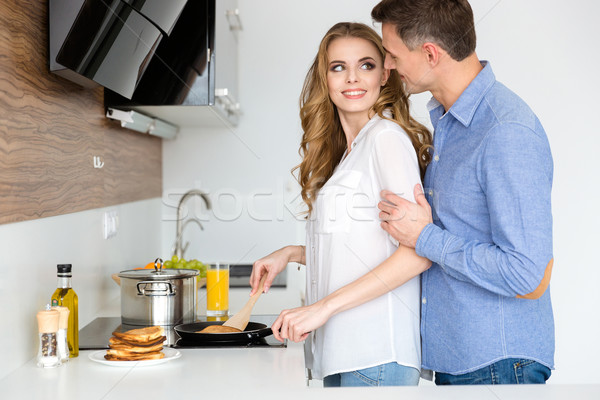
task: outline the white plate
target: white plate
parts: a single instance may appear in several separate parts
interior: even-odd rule
[[[178,358],[182,355],[178,350],[166,347],[165,346],[162,350],[165,355],[162,359],[147,360],[133,361],[110,361],[105,359],[106,350],[102,350],[94,352],[89,355],[90,360],[103,364],[113,366],[121,367],[144,366],[148,366],[160,364],[165,363]]]

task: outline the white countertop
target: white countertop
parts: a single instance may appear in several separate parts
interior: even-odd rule
[[[431,386],[384,388],[352,388],[330,389],[308,387],[305,377],[302,344],[289,343],[287,348],[257,348],[179,349],[183,356],[166,363],[152,366],[112,367],[92,361],[88,356],[95,351],[81,351],[79,356],[60,367],[51,369],[38,368],[33,359],[0,381],[2,399],[101,399],[105,400],[158,399],[203,399],[209,394],[226,397],[241,396],[245,399],[277,398],[294,399],[330,399],[334,389],[339,399],[362,399],[374,396],[378,399],[458,399],[462,400],[557,399],[600,399],[600,385],[555,385],[439,387]]]
[[[47,399],[165,399],[177,394],[181,399],[196,398],[202,392],[222,390],[230,393],[243,394],[250,390],[256,393],[267,388],[278,391],[306,389],[302,346],[294,345],[285,348],[256,348],[178,349],[182,354],[180,358],[159,365],[122,367],[110,366],[89,360],[89,355],[96,351],[80,351],[80,356],[59,367],[48,369],[37,367],[35,358],[6,377],[0,384],[1,397],[7,399]]]

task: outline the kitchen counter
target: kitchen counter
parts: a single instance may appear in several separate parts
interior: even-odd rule
[[[303,345],[287,341],[287,347],[179,348],[181,357],[159,365],[122,367],[107,366],[90,360],[89,355],[99,350],[83,350],[78,357],[57,368],[47,369],[37,367],[35,357],[0,381],[0,397],[4,399],[47,399],[124,400],[139,399],[146,400],[175,398],[180,399],[204,399],[208,395],[241,396],[245,399],[300,399],[330,399],[333,389],[309,386],[305,376]],[[501,400],[518,399],[546,400],[559,399],[596,400],[600,398],[600,385],[557,385],[436,387],[429,382],[418,387],[376,388],[341,388],[334,391],[345,400],[361,399],[375,395],[379,399],[420,399]]]
[[[0,382],[2,398],[14,399],[165,399],[177,395],[184,399],[192,399],[209,391],[223,390],[228,393],[245,395],[249,389],[257,393],[267,388],[278,391],[306,389],[304,373],[302,345],[293,345],[286,348],[229,348],[207,349],[180,349],[181,357],[159,365],[123,367],[110,366],[92,361],[89,357],[94,351],[80,351],[80,356],[59,367],[51,369],[38,368],[34,359],[25,364]]]
[[[463,400],[538,399],[600,399],[600,385],[557,385],[440,387],[428,386],[397,388],[354,388],[328,389],[307,387],[304,371],[303,349],[301,344],[288,343],[288,348],[229,348],[207,349],[180,349],[182,357],[156,366],[112,367],[92,361],[88,356],[94,351],[81,351],[79,356],[60,367],[52,369],[37,368],[35,358],[19,368],[0,382],[3,399],[85,399],[122,400],[141,399],[145,400],[174,398],[181,399],[202,399],[209,395],[221,394],[219,398],[241,396],[246,399],[282,399],[330,399],[333,389],[338,397],[349,400],[375,396],[379,399],[458,399]]]

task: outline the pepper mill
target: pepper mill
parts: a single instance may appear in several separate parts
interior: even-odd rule
[[[60,313],[56,310],[52,310],[48,304],[45,310],[39,311],[37,315],[39,338],[39,348],[37,360],[37,364],[39,367],[50,368],[59,366],[61,363],[58,356],[57,335]]]

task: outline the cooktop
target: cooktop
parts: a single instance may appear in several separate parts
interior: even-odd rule
[[[141,326],[122,324],[121,317],[98,317],[79,331],[79,350],[86,350],[108,349],[108,345],[109,339],[114,331],[123,332],[132,329],[142,328]],[[287,340],[283,343],[279,342],[271,335],[263,338],[259,338],[249,343],[243,342],[242,343],[236,342],[225,343],[221,342],[195,343],[188,343],[181,339],[174,329],[174,326],[163,326],[167,339],[164,343],[165,346],[176,348],[193,348],[244,347],[265,347],[280,348],[287,347]],[[277,315],[252,315],[249,321],[260,323],[271,326],[277,317]],[[202,322],[207,321],[206,317],[199,317],[196,322]]]

